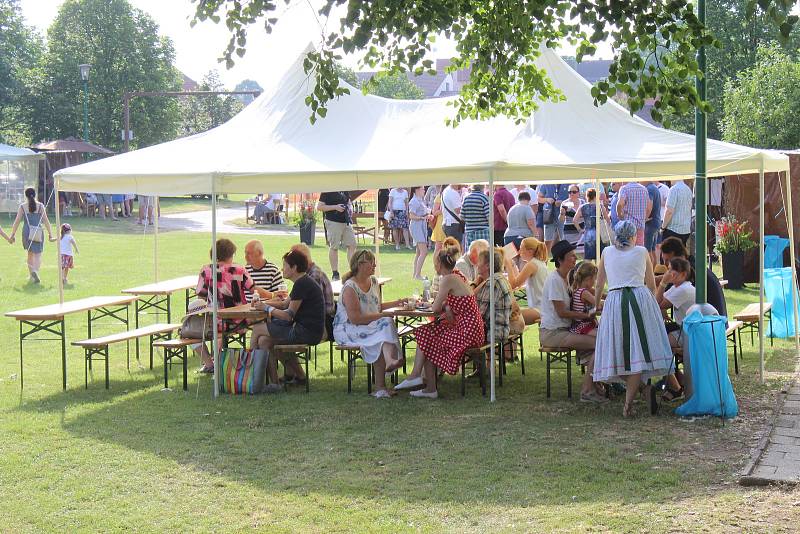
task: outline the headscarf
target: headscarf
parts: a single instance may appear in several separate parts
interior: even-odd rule
[[[614,226],[615,238],[615,246],[620,249],[628,248],[635,243],[635,237],[637,233],[637,227],[631,220],[621,220]]]

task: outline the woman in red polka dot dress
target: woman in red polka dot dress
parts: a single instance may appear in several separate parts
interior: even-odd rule
[[[426,388],[410,392],[410,396],[435,399],[439,396],[436,387],[436,367],[453,376],[460,368],[467,348],[481,346],[485,339],[483,321],[471,289],[464,281],[464,276],[453,272],[459,253],[457,247],[448,247],[440,250],[434,258],[434,267],[441,278],[436,298],[432,306],[433,311],[441,314],[437,320],[422,326],[416,330],[417,349],[414,368],[408,378],[396,386],[395,390],[410,389],[425,384]]]

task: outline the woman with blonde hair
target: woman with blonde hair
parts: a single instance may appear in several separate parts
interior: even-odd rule
[[[379,283],[375,277],[376,262],[373,253],[363,248],[350,258],[350,270],[344,277],[344,281],[334,322],[333,335],[336,342],[341,345],[355,345],[359,347],[364,361],[374,366],[376,387],[373,396],[377,398],[387,398],[391,396],[385,385],[385,373],[393,371],[403,365],[403,359],[400,355],[398,335],[393,319],[382,311],[403,304],[402,300],[382,303]]]
[[[545,281],[548,274],[546,261],[547,257],[547,250],[545,244],[534,237],[527,237],[520,242],[519,256],[524,264],[520,270],[513,260],[507,259],[505,263],[510,285],[514,289],[525,286],[528,307],[521,310],[522,316],[526,325],[536,323],[540,318],[541,300]]]

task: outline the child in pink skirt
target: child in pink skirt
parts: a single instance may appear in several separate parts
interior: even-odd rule
[[[588,261],[584,261],[576,267],[573,274],[572,289],[571,310],[576,312],[587,313],[596,307],[596,300],[593,292],[598,270],[596,265]],[[571,333],[593,336],[597,335],[597,320],[593,317],[590,319],[575,321],[574,320],[570,329]]]
[[[65,223],[61,225],[60,252],[62,275],[63,284],[68,284],[68,271],[74,268],[73,254],[78,252],[77,244],[72,234],[71,225]]]

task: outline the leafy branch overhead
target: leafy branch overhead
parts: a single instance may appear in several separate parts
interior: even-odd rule
[[[447,70],[453,71],[471,66],[472,75],[455,102],[453,125],[467,118],[486,118],[504,114],[520,122],[525,120],[538,108],[537,102],[564,98],[544,71],[533,64],[542,47],[556,48],[564,41],[576,47],[576,60],[595,55],[599,43],[607,42],[614,52],[609,78],[595,84],[591,91],[597,106],[617,94],[627,94],[627,103],[632,113],[641,109],[648,99],[655,99],[652,116],[658,122],[696,107],[708,111],[708,104],[700,100],[694,86],[694,78],[701,75],[696,58],[698,48],[717,44],[713,34],[698,21],[694,5],[686,0],[519,0],[511,3],[488,0],[438,0],[434,3],[399,0],[325,0],[319,16],[327,17],[340,5],[344,13],[335,30],[323,36],[321,48],[307,55],[303,68],[315,77],[317,87],[307,100],[313,121],[325,115],[328,101],[348,92],[339,83],[335,67],[342,53],[357,56],[364,65],[393,72],[404,71],[419,73],[432,70],[431,53],[436,36],[442,34],[456,42],[457,53]],[[278,21],[279,0],[191,0],[197,4],[195,20],[224,21],[232,36],[222,58],[229,67],[246,52],[248,29],[259,22],[269,34]],[[789,14],[795,0],[749,0],[748,17],[758,9],[766,14],[787,39],[799,17]]]

